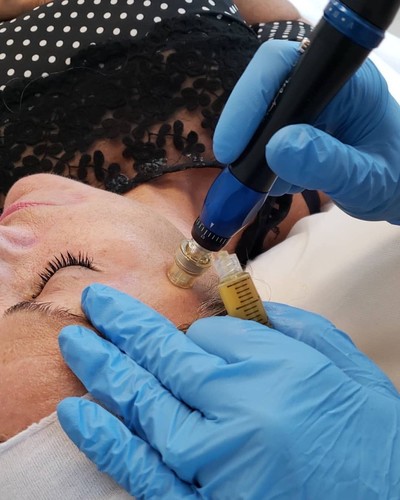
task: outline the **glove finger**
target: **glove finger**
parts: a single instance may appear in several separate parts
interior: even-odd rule
[[[175,498],[194,499],[200,497],[194,488],[180,480],[163,462],[159,454],[144,441],[129,431],[122,422],[95,403],[77,398],[68,398],[59,403],[57,410],[58,417],[62,428],[79,449],[92,461],[96,464],[100,471],[108,474],[127,491],[137,498]]]
[[[280,40],[272,40],[263,44],[258,50],[234,88],[229,98],[216,127],[213,142],[214,155],[222,163],[231,163],[242,153],[268,109],[270,104],[290,71],[291,67],[295,65],[300,54],[298,50],[299,43]]]
[[[387,377],[370,359],[358,350],[348,335],[337,329],[331,322],[316,314],[285,305],[268,302],[266,305],[270,319],[275,329],[292,338],[300,341],[314,348],[326,356],[350,377],[361,385],[378,389],[387,394],[398,396],[398,392]]]
[[[154,376],[138,365],[111,343],[99,337],[89,329],[74,326],[64,328],[60,336],[60,346],[68,364],[95,398],[116,415],[121,416],[126,426],[147,442],[162,455],[163,461],[185,481],[192,482],[199,467],[210,461],[215,445],[224,448],[219,442],[224,440],[216,423],[220,415],[221,401],[219,395],[220,388],[216,387],[218,397],[214,396],[215,389],[201,388],[206,391],[207,407],[202,413],[195,411],[196,406],[189,408],[183,403],[175,398]],[[213,378],[221,375],[221,370]],[[197,394],[192,397],[197,401]]]
[[[168,436],[174,435],[184,422],[187,426],[189,420],[199,425],[203,415],[195,411],[176,399],[155,377],[123,353],[114,345],[98,336],[90,330],[77,326],[70,326],[63,329],[59,337],[60,348],[66,362],[71,369],[95,398],[100,401],[113,413],[122,417],[126,425],[162,453],[166,449]],[[162,408],[162,412],[155,412],[153,408]]]
[[[209,400],[210,392],[209,383],[213,376],[221,372],[226,364],[224,360],[206,353],[175,327],[172,323],[152,309],[133,298],[123,293],[106,286],[96,284],[85,289],[82,296],[82,306],[93,326],[137,363],[151,373],[180,400],[192,407],[200,410],[205,414],[212,410]]]
[[[269,193],[269,196],[281,196],[285,194],[294,194],[299,192],[303,190],[303,188],[294,185],[289,183],[278,177],[272,187]]]
[[[283,180],[284,179],[277,178],[270,190],[269,195],[272,196],[281,196],[289,192],[292,186],[293,185],[289,183]]]
[[[350,206],[355,196],[352,192],[356,189],[356,200],[372,200],[374,196],[373,190],[376,186],[373,181],[374,169],[371,164],[372,160],[368,155],[342,143],[330,135],[311,126],[302,124],[284,127],[273,136],[266,147],[267,160],[272,170],[281,178],[288,183],[308,189],[322,190],[331,196],[336,202],[340,203],[342,199],[346,201],[346,206]],[[366,207],[365,212],[366,214],[371,207]]]
[[[215,317],[205,318],[198,320],[191,325],[187,332],[188,337],[205,351],[224,359],[230,364],[239,363],[239,372],[244,374],[246,369],[242,361],[249,360],[254,360],[260,354],[264,365],[271,361],[275,363],[283,349],[290,350],[293,348],[293,341],[274,329],[263,325],[253,321],[247,321],[227,316],[225,317]]]

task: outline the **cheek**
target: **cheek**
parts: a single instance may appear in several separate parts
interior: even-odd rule
[[[103,249],[101,254],[99,254],[99,266],[104,270],[94,278],[98,282],[116,288],[142,301],[152,305],[155,300],[157,303],[161,294],[160,289],[163,282],[166,278],[166,263],[167,258],[162,251],[158,250],[152,253],[149,247],[141,246],[141,243],[136,241],[129,244],[127,238],[123,241],[116,242],[111,248]]]
[[[73,268],[66,269],[58,273],[50,280],[37,300],[41,302],[51,302],[55,305],[69,310],[72,314],[81,314],[81,298],[83,290],[88,286],[94,283],[100,283],[115,288],[141,300],[147,303],[152,294],[153,288],[150,284],[150,280],[146,277],[146,273],[141,270],[137,271],[133,270],[130,272],[126,266],[121,267],[109,265],[112,270],[107,271],[97,272],[85,269]]]
[[[196,318],[198,307],[200,302],[195,292],[174,287],[168,280],[166,273],[167,269],[167,265],[164,267],[159,267],[155,269],[142,269],[122,272],[103,277],[100,282],[117,289],[139,300],[165,316],[176,325],[189,322]]]
[[[159,274],[152,271],[148,272],[145,267],[137,268],[129,268],[127,265],[125,268],[117,270],[102,277],[100,281],[102,283],[117,289],[153,307],[159,302],[162,295],[160,292],[159,281]]]

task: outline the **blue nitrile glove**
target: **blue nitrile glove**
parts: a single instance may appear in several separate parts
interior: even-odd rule
[[[269,166],[280,177],[270,192],[275,195],[307,189],[323,190],[346,212],[358,218],[369,220],[386,220],[400,225],[400,107],[387,90],[387,83],[369,59],[347,83],[320,115],[315,124],[319,130],[309,125],[293,125],[283,128],[274,135],[266,147],[266,155]],[[244,149],[284,79],[299,57],[298,43],[272,39],[261,46],[234,89],[219,120],[214,137],[214,153],[221,163],[232,163]]]
[[[139,498],[185,499],[189,498],[224,499],[387,500],[400,498],[400,402],[398,393],[384,374],[354,346],[350,339],[322,317],[283,305],[268,304],[268,312],[276,329],[269,329],[257,323],[226,317],[215,317],[196,321],[185,335],[161,315],[131,297],[101,285],[93,285],[83,292],[83,307],[91,322],[113,345],[86,328],[75,326],[64,328],[60,336],[60,345],[64,358],[91,394],[113,413],[123,418],[123,422],[95,403],[80,398],[68,398],[58,405],[58,414],[62,427],[80,449],[103,471],[108,473],[124,488]]]

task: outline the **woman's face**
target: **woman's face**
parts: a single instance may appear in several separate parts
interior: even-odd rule
[[[15,184],[8,194],[0,224],[0,370],[1,390],[0,435],[9,436],[49,413],[48,399],[54,398],[54,405],[64,396],[72,392],[83,392],[83,388],[62,387],[64,366],[58,353],[57,338],[60,328],[69,323],[85,323],[80,306],[81,291],[89,284],[98,282],[112,286],[132,295],[156,309],[178,325],[193,321],[197,315],[197,309],[202,301],[210,298],[210,277],[199,283],[191,290],[183,290],[172,286],[165,275],[174,252],[183,236],[174,225],[142,203],[84,185],[55,175],[41,174],[24,178]],[[15,427],[16,420],[21,420],[20,404],[29,408],[29,419],[25,418]]]
[[[166,270],[171,263],[173,254],[183,236],[172,224],[142,203],[80,184],[71,180],[52,175],[42,174],[25,178],[14,185],[7,197],[3,214],[0,220],[0,314],[14,306],[13,314],[17,314],[19,309],[28,306],[15,306],[21,302],[40,303],[51,303],[53,307],[61,307],[75,314],[81,314],[80,297],[83,288],[94,281],[117,287],[157,309],[177,324],[182,323],[195,316],[196,309],[202,297],[202,286],[190,291],[179,289],[171,285],[166,276]]]

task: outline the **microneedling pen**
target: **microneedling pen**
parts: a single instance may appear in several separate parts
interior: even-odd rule
[[[178,286],[190,287],[198,276],[211,265],[211,255],[224,247],[232,236],[251,221],[264,203],[277,177],[266,163],[265,146],[276,132],[286,125],[298,123],[313,123],[324,108],[366,59],[371,50],[377,47],[384,37],[384,32],[393,20],[400,5],[400,0],[331,0],[325,9],[323,17],[313,31],[308,48],[304,43],[298,62],[283,84],[266,115],[242,155],[234,162],[226,167],[216,179],[208,192],[200,215],[193,225],[191,240],[185,240],[176,254],[175,262],[169,273],[170,281]]]

